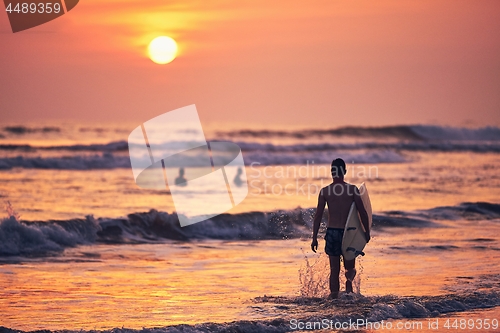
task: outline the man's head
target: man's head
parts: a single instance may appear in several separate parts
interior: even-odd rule
[[[346,165],[343,159],[339,158],[333,160],[331,165],[331,169],[332,177],[335,178],[343,178],[347,171],[346,169]]]

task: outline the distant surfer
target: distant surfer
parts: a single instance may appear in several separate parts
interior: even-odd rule
[[[187,180],[184,176],[185,172],[184,168],[180,167],[182,168],[179,168],[179,174],[177,178],[175,178],[175,185],[180,186],[186,186],[187,184]]]
[[[240,167],[238,167],[236,176],[235,176],[233,181],[236,186],[241,187],[243,183],[243,180],[241,178],[242,173],[242,168]]]
[[[325,238],[326,242],[325,251],[329,256],[330,266],[330,298],[337,298],[340,287],[339,279],[340,269],[340,257],[342,254],[342,241],[345,227],[352,202],[354,202],[359,213],[363,225],[366,231],[365,234],[367,242],[370,240],[370,235],[368,215],[363,204],[358,188],[354,185],[344,182],[344,176],[346,173],[346,164],[342,159],[338,158],[333,161],[331,165],[331,170],[333,181],[331,184],[321,189],[318,199],[318,203],[313,225],[313,239],[311,245],[311,249],[316,252],[318,245],[317,237],[325,206],[328,203],[328,226]],[[346,284],[346,292],[353,292],[352,282],[356,274],[355,263],[355,259],[351,260],[344,260],[345,274],[347,279]]]

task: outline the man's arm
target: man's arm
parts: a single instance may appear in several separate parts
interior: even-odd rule
[[[369,220],[367,212],[365,208],[358,189],[359,188],[355,187],[354,202],[355,200],[356,207],[361,219],[362,224],[365,230],[365,236],[368,243],[370,239],[370,237]]]
[[[311,248],[313,252],[317,252],[316,251],[318,247],[317,235],[319,231],[320,225],[322,218],[326,202],[325,199],[322,194],[322,190],[320,190],[317,207],[313,223],[313,239],[311,244]]]

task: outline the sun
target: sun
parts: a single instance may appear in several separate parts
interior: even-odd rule
[[[177,44],[174,39],[166,36],[160,36],[155,38],[149,43],[148,50],[148,55],[152,61],[158,64],[166,64],[172,62],[176,57],[178,49]]]

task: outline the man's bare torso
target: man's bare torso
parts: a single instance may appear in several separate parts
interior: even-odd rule
[[[350,208],[354,200],[354,196],[356,192],[356,186],[343,182],[339,182],[337,183],[333,183],[325,187],[321,191],[324,198],[328,206],[329,215],[328,222],[328,228],[344,228],[346,223]]]

